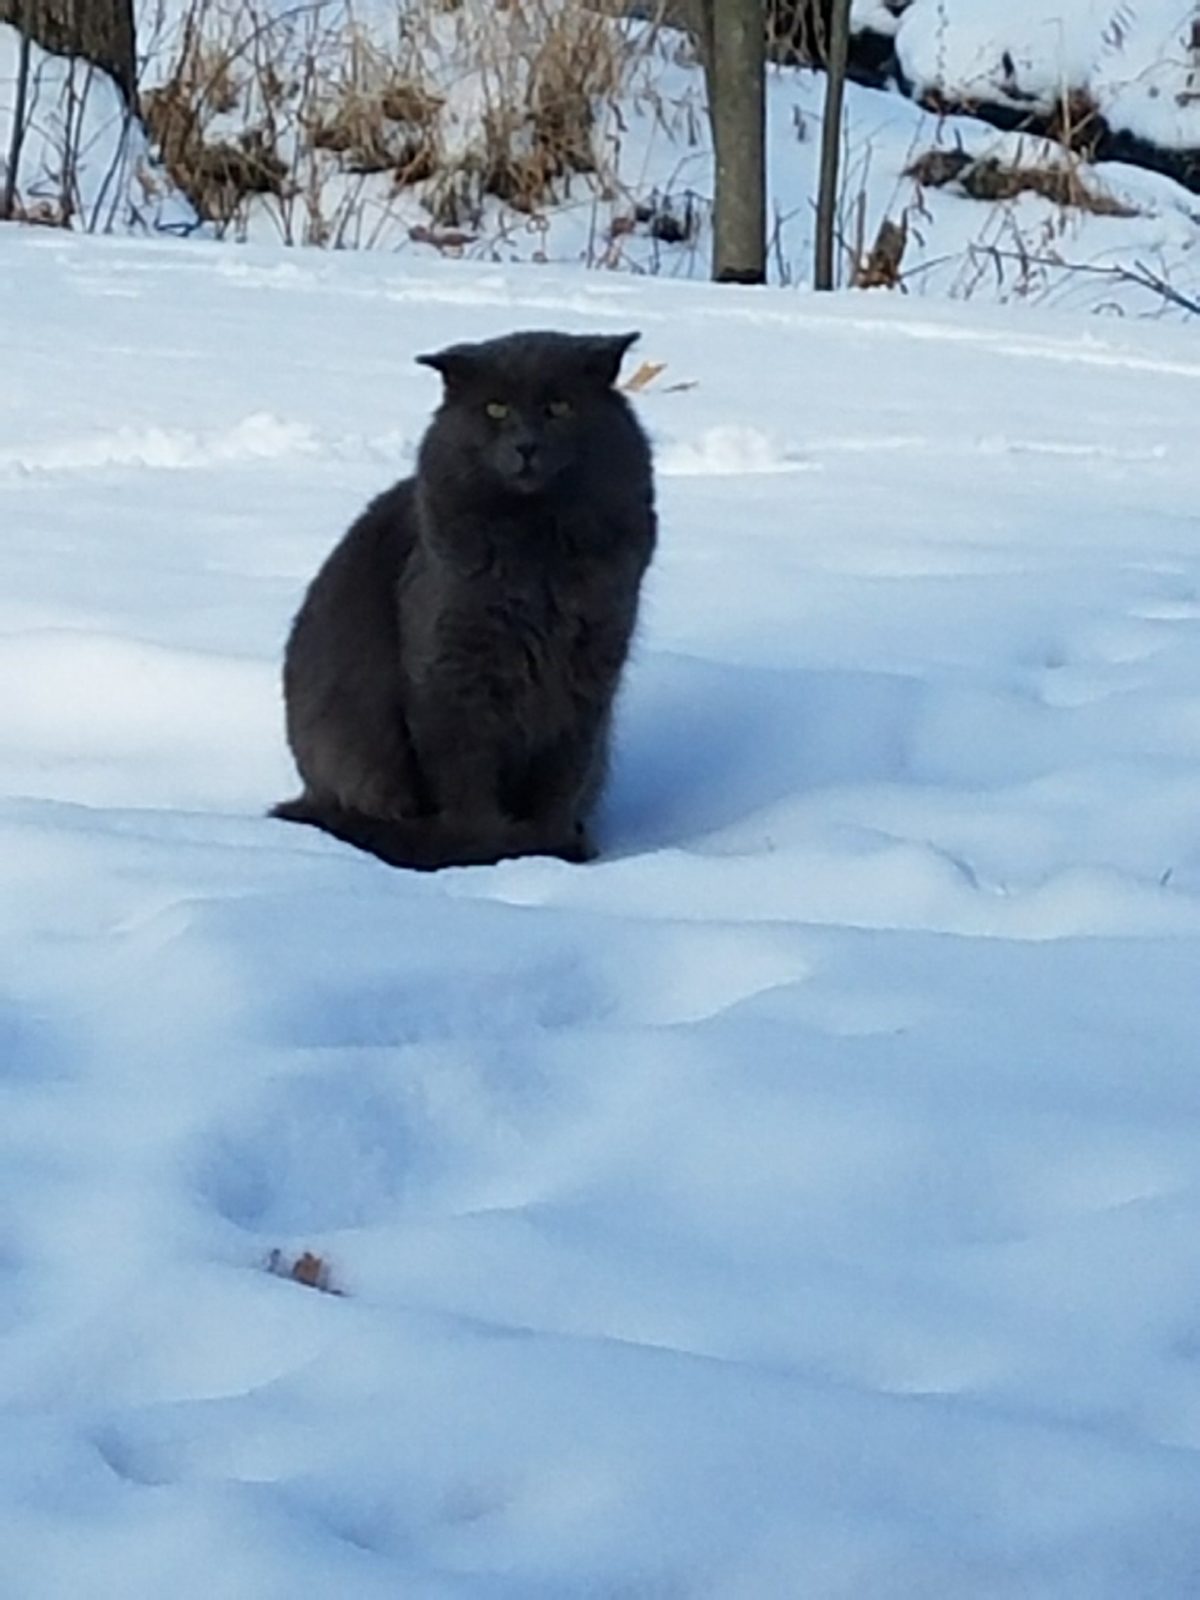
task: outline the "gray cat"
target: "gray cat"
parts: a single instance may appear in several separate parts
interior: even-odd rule
[[[276,817],[314,825],[395,865],[427,869],[542,853],[580,863],[593,857],[587,822],[604,780],[613,703],[634,626],[642,577],[653,553],[656,529],[650,449],[629,405],[614,387],[623,356],[638,334],[609,337],[520,333],[416,358],[443,376],[444,398],[420,446],[416,475],[381,494],[360,515],[313,580],[291,631],[283,670],[288,740],[304,785],[302,795],[273,809]]]

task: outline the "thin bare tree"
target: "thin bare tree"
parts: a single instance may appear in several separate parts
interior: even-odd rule
[[[27,30],[22,27],[19,34],[18,66],[15,101],[6,160],[3,189],[0,193],[0,220],[10,220],[15,216],[18,190],[18,176],[26,125],[31,58],[31,42]]]
[[[849,44],[851,0],[833,0],[828,50],[825,106],[823,119],[815,250],[814,287],[820,291],[835,288],[834,257],[836,213],[844,98]]]

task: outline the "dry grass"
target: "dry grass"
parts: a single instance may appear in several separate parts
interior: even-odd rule
[[[249,70],[239,62],[239,53],[204,32],[198,9],[184,29],[179,55],[164,83],[141,94],[142,115],[173,182],[187,196],[201,218],[228,224],[249,197],[266,194],[283,195],[288,167],[275,149],[268,126],[258,121],[224,135],[212,131],[220,118],[237,116],[249,82]]]
[[[200,217],[224,224],[232,220],[250,197],[265,194],[283,196],[288,169],[260,128],[245,130],[232,139],[205,137],[195,104],[175,82],[160,90],[150,91],[142,98],[143,115],[173,183],[187,196]]]
[[[932,150],[922,154],[906,170],[905,175],[927,189],[953,186],[967,197],[990,203],[1013,201],[1022,194],[1033,193],[1064,209],[1082,210],[1098,216],[1129,218],[1139,214],[1135,209],[1100,190],[1093,189],[1086,181],[1078,162],[1069,161],[1045,166],[1001,161],[994,157],[975,159],[960,150]]]
[[[340,1297],[344,1295],[344,1291],[334,1285],[331,1270],[326,1260],[312,1252],[305,1251],[292,1259],[277,1247],[269,1253],[265,1265],[269,1273],[324,1293]]]
[[[854,287],[863,289],[876,288],[895,288],[901,283],[903,260],[908,240],[907,218],[903,217],[897,222],[885,217],[880,226],[871,250],[865,256],[860,252],[853,278]]]
[[[54,228],[66,228],[72,219],[59,200],[45,198],[26,201],[14,199],[11,211],[3,220],[31,226]]]
[[[308,133],[314,148],[330,152],[342,158],[343,169],[356,175],[393,171],[400,181],[415,182],[432,175],[437,159],[428,119],[413,124],[408,118],[389,115],[382,97],[351,93],[323,114],[319,114],[308,124]]]
[[[1086,91],[1067,89],[1064,85],[1057,104],[1047,123],[1046,136],[1058,142],[1067,150],[1085,160],[1093,160],[1106,131],[1103,117],[1095,100]]]
[[[388,174],[390,194],[417,186],[434,232],[478,232],[490,199],[532,217],[571,197],[573,183],[581,179],[600,192],[613,188],[597,132],[597,105],[618,99],[630,68],[631,48],[611,19],[572,0],[420,0],[396,12],[394,33],[364,25],[351,0],[318,0],[272,16],[258,0],[193,0],[182,27],[160,38],[154,87],[142,95],[146,119],[173,181],[187,194],[199,215],[220,229],[246,232],[251,205],[269,196],[287,242],[369,244],[366,180]]]

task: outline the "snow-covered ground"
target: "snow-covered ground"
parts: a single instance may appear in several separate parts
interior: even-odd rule
[[[584,1600],[1132,1600],[1183,1600],[1200,1582],[1200,550],[1195,431],[1200,355],[1184,330],[1025,312],[657,284],[621,277],[74,237],[0,231],[0,1157],[0,1592],[14,1600]],[[292,786],[276,678],[285,627],[316,564],[367,495],[409,467],[436,385],[410,358],[436,342],[544,325],[644,330],[642,353],[667,369],[638,403],[657,444],[664,532],[625,698],[601,861],[584,869],[540,860],[416,877],[262,816]],[[323,1258],[333,1295],[266,1271],[271,1251]]]

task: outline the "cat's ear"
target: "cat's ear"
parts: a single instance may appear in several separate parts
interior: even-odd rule
[[[480,352],[478,346],[470,344],[458,344],[433,353],[419,355],[415,358],[417,363],[435,370],[441,375],[448,390],[461,387],[478,372]]]
[[[608,336],[590,336],[580,340],[580,366],[588,379],[604,387],[612,386],[616,382],[624,356],[628,350],[640,337],[639,332]]]

